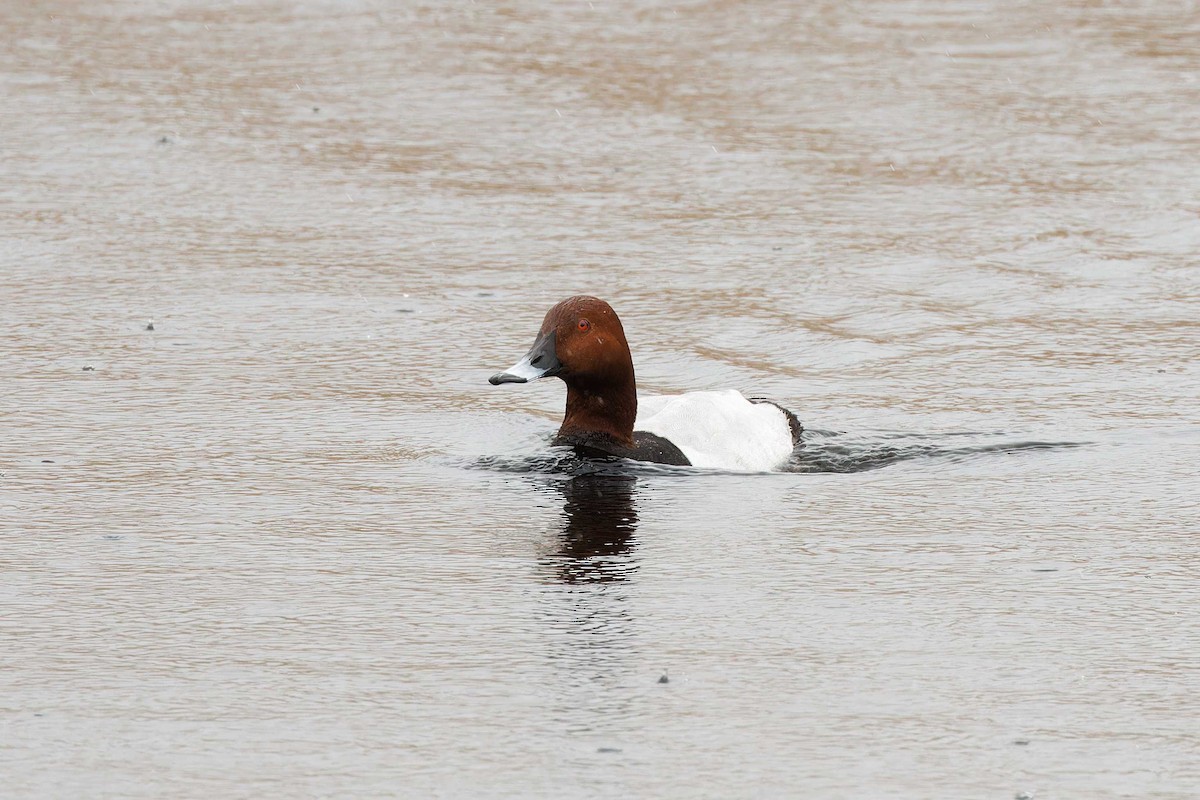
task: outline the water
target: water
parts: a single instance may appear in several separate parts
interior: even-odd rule
[[[784,3],[240,4],[226,9],[186,3],[2,4],[0,443],[0,768],[7,796],[805,797],[1194,798],[1200,783],[1195,699],[1199,694],[1200,372],[1200,12],[1194,3]],[[643,393],[734,387],[792,407],[811,431],[796,474],[740,475],[609,465],[587,470],[547,448],[564,401],[561,383],[490,387],[485,379],[523,354],[550,304],[580,291],[605,297],[624,318]]]

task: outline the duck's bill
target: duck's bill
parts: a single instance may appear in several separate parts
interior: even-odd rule
[[[493,375],[488,380],[493,386],[505,383],[525,383],[545,377],[557,375],[561,369],[556,353],[555,334],[551,331],[538,339],[525,357],[507,370]]]

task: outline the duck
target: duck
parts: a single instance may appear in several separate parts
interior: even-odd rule
[[[794,413],[772,401],[760,397],[749,398],[733,389],[700,391],[638,399],[632,354],[619,317],[605,300],[581,294],[560,301],[547,312],[533,346],[516,364],[489,377],[490,384],[525,383],[556,376],[567,385],[565,415],[552,444],[571,447],[583,457],[620,458],[666,465],[722,470],[773,471],[784,465],[800,442],[803,427]]]

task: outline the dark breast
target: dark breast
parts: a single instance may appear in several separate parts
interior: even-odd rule
[[[572,446],[580,455],[587,457],[599,457],[612,456],[646,462],[677,466],[691,466],[690,462],[678,447],[665,438],[646,432],[634,431],[634,446],[630,448],[615,441],[610,435],[598,434],[560,436],[555,439],[555,444]]]
[[[656,463],[679,466],[691,466],[690,462],[678,447],[668,440],[664,438],[648,432],[635,431],[633,435],[635,446],[626,457],[631,459]]]

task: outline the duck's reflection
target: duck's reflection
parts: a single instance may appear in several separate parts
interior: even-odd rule
[[[629,475],[582,474],[551,485],[564,498],[558,528],[552,532],[540,559],[549,588],[542,596],[545,601],[541,606],[548,659],[557,668],[552,717],[569,732],[590,736],[613,736],[623,720],[633,717],[633,695],[622,689],[633,664],[637,627],[629,580],[636,572],[637,478]]]
[[[625,580],[637,569],[631,551],[638,520],[635,502],[636,477],[627,475],[606,475],[591,474],[575,476],[560,486],[564,497],[562,524],[555,561],[559,580],[568,584],[609,582]]]

